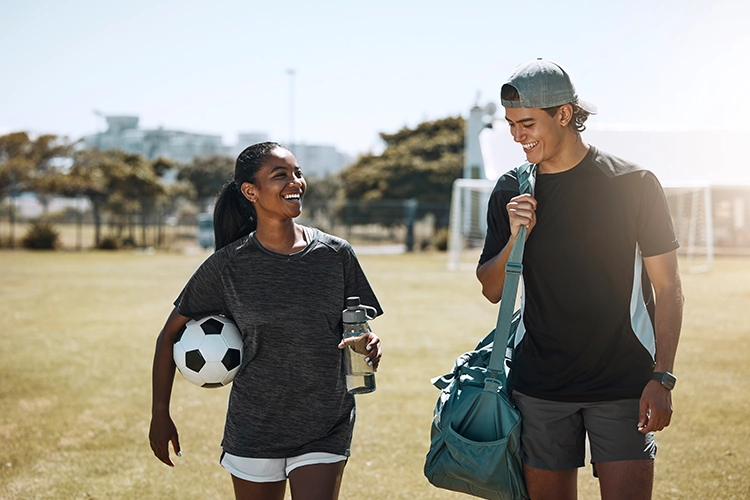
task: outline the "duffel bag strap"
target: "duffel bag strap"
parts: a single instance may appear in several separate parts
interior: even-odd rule
[[[495,331],[494,346],[506,346],[510,335],[511,321],[513,315],[518,287],[523,268],[522,260],[527,231],[527,226],[521,226],[508,259],[505,270],[506,274]],[[505,349],[493,349],[488,366],[489,372],[485,385],[486,390],[497,390],[497,386],[506,387],[507,383],[504,362]],[[527,162],[515,169],[519,183],[519,194],[529,193],[533,195],[535,182],[536,165]]]

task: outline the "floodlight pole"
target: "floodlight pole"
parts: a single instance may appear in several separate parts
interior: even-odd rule
[[[491,102],[481,108],[479,104],[480,95],[478,92],[476,104],[471,108],[465,129],[464,170],[463,179],[485,179],[486,175],[479,137],[483,129],[491,125],[492,119],[496,110],[495,104]],[[474,193],[462,203],[466,203],[465,212],[469,218],[469,237],[478,241],[483,239],[485,230],[479,218],[482,211],[481,205],[486,203],[477,193]],[[480,221],[475,225],[470,223],[472,221]]]
[[[101,131],[97,131],[96,134],[96,148],[100,150],[102,149],[101,144],[102,139],[102,135],[104,132],[103,128]],[[106,122],[106,116],[100,111],[95,109],[93,112],[94,115],[100,118]],[[97,130],[98,128],[98,123],[97,124]],[[99,122],[98,118],[97,122]]]
[[[294,147],[294,103],[294,87],[295,69],[287,69],[287,73],[289,76],[289,147],[292,148]]]

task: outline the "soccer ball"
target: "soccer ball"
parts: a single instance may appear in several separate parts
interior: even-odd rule
[[[223,316],[214,315],[197,320],[189,320],[178,335],[173,347],[173,355],[175,363],[181,374],[189,381],[199,386],[207,388],[221,387],[231,382],[239,370],[241,362],[243,345],[241,335],[236,325],[229,319]]]

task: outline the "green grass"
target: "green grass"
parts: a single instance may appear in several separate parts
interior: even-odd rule
[[[150,368],[155,338],[184,282],[208,254],[113,252],[42,252],[0,251],[0,499],[96,499],[232,498],[230,477],[217,463],[228,389],[206,390],[191,385],[177,375],[171,410],[180,432],[183,455],[172,470],[153,457],[147,442],[150,407]],[[447,272],[443,254],[419,254],[396,256],[361,256],[361,261],[387,313],[371,324],[383,340],[384,356],[377,378],[378,391],[358,397],[358,419],[351,457],[344,478],[341,499],[457,499],[469,497],[431,487],[422,474],[432,412],[438,393],[428,380],[449,370],[456,356],[471,347],[495,325],[496,308],[483,299],[472,270]],[[750,498],[750,397],[750,259],[718,259],[712,273],[683,276],[686,299],[685,321],[676,369],[679,380],[674,396],[675,413],[671,427],[657,435],[659,450],[656,463],[655,499]],[[588,466],[579,473],[580,499],[598,498],[598,487]]]

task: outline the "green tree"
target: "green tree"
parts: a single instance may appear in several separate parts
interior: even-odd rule
[[[102,241],[101,229],[103,212],[107,211],[118,218],[120,233],[134,213],[140,218],[141,232],[141,244],[145,246],[147,242],[146,230],[149,218],[154,218],[162,200],[167,191],[159,174],[169,168],[170,162],[162,159],[151,161],[138,154],[134,154],[116,150],[100,151],[96,149],[85,149],[76,152],[72,165],[59,182],[59,193],[69,196],[84,196],[90,201],[94,222],[95,246],[99,247]]]
[[[406,127],[394,134],[380,133],[386,147],[381,155],[368,154],[360,157],[357,161],[340,173],[343,196],[348,200],[367,202],[382,200],[416,200],[421,206],[417,213],[419,217],[431,208],[424,208],[430,204],[449,204],[453,182],[462,176],[464,164],[464,119],[460,117],[451,117],[422,123],[413,129]],[[360,203],[359,207],[349,205],[348,209],[350,217],[355,210],[358,221],[365,219],[371,211],[370,220],[388,225],[403,219],[403,209],[378,218],[368,207],[368,203]]]
[[[42,205],[46,216],[51,198],[58,193],[57,181],[59,174],[67,169],[72,162],[71,158],[76,144],[70,142],[67,138],[49,134],[37,136],[30,144],[30,150],[34,165],[33,174],[28,186],[28,190],[33,191]]]
[[[153,209],[154,215],[157,219],[155,246],[160,247],[164,243],[167,214],[172,213],[176,210],[181,200],[193,198],[195,191],[193,187],[189,182],[181,180],[167,184],[164,177],[171,171],[176,169],[179,173],[179,163],[167,157],[159,157],[150,161],[152,169],[162,182],[163,192],[157,195]]]
[[[46,206],[50,195],[55,192],[56,186],[53,181],[60,168],[64,167],[72,154],[74,146],[67,138],[49,134],[33,137],[25,132],[17,132],[0,136],[0,202],[9,196],[26,191],[33,191],[37,193],[41,202]],[[11,206],[10,218],[11,226],[10,244],[14,244],[14,235],[15,213]]]
[[[0,136],[0,200],[10,195],[23,190],[31,178],[35,165],[30,153],[31,144],[31,140],[26,132],[18,132]]]
[[[312,224],[322,229],[331,227],[337,210],[340,210],[342,202],[339,196],[341,189],[341,178],[336,175],[329,175],[325,177],[312,177],[306,178],[307,188],[304,195],[303,204],[304,215]]]
[[[155,210],[159,202],[159,198],[166,194],[166,190],[152,162],[141,155],[112,150],[107,152],[125,167],[111,174],[110,195],[109,202],[115,202],[109,206],[120,205],[119,200],[125,201],[128,208],[132,207],[134,212],[139,215],[141,228],[141,246],[147,246],[147,232],[148,220],[156,215]]]
[[[342,189],[348,200],[415,199],[421,202],[450,202],[452,183],[462,175],[464,159],[464,119],[460,117],[451,117],[422,123],[413,129],[406,127],[393,134],[381,133],[380,135],[387,146],[381,155],[368,154],[361,157],[341,173]]]
[[[190,163],[179,167],[178,179],[190,182],[194,186],[196,197],[195,201],[204,208],[213,203],[215,198],[226,183],[233,178],[235,160],[230,157],[221,155],[210,155],[212,156],[197,157]]]
[[[157,176],[163,178],[167,172],[177,167],[178,163],[171,159],[166,157],[159,157],[151,161],[151,166]]]
[[[65,175],[61,185],[61,194],[68,196],[83,196],[90,201],[94,225],[94,233],[95,247],[99,246],[102,240],[101,236],[102,214],[110,195],[116,172],[124,167],[117,157],[108,152],[100,151],[96,149],[85,149],[77,152],[74,156],[74,163]]]

